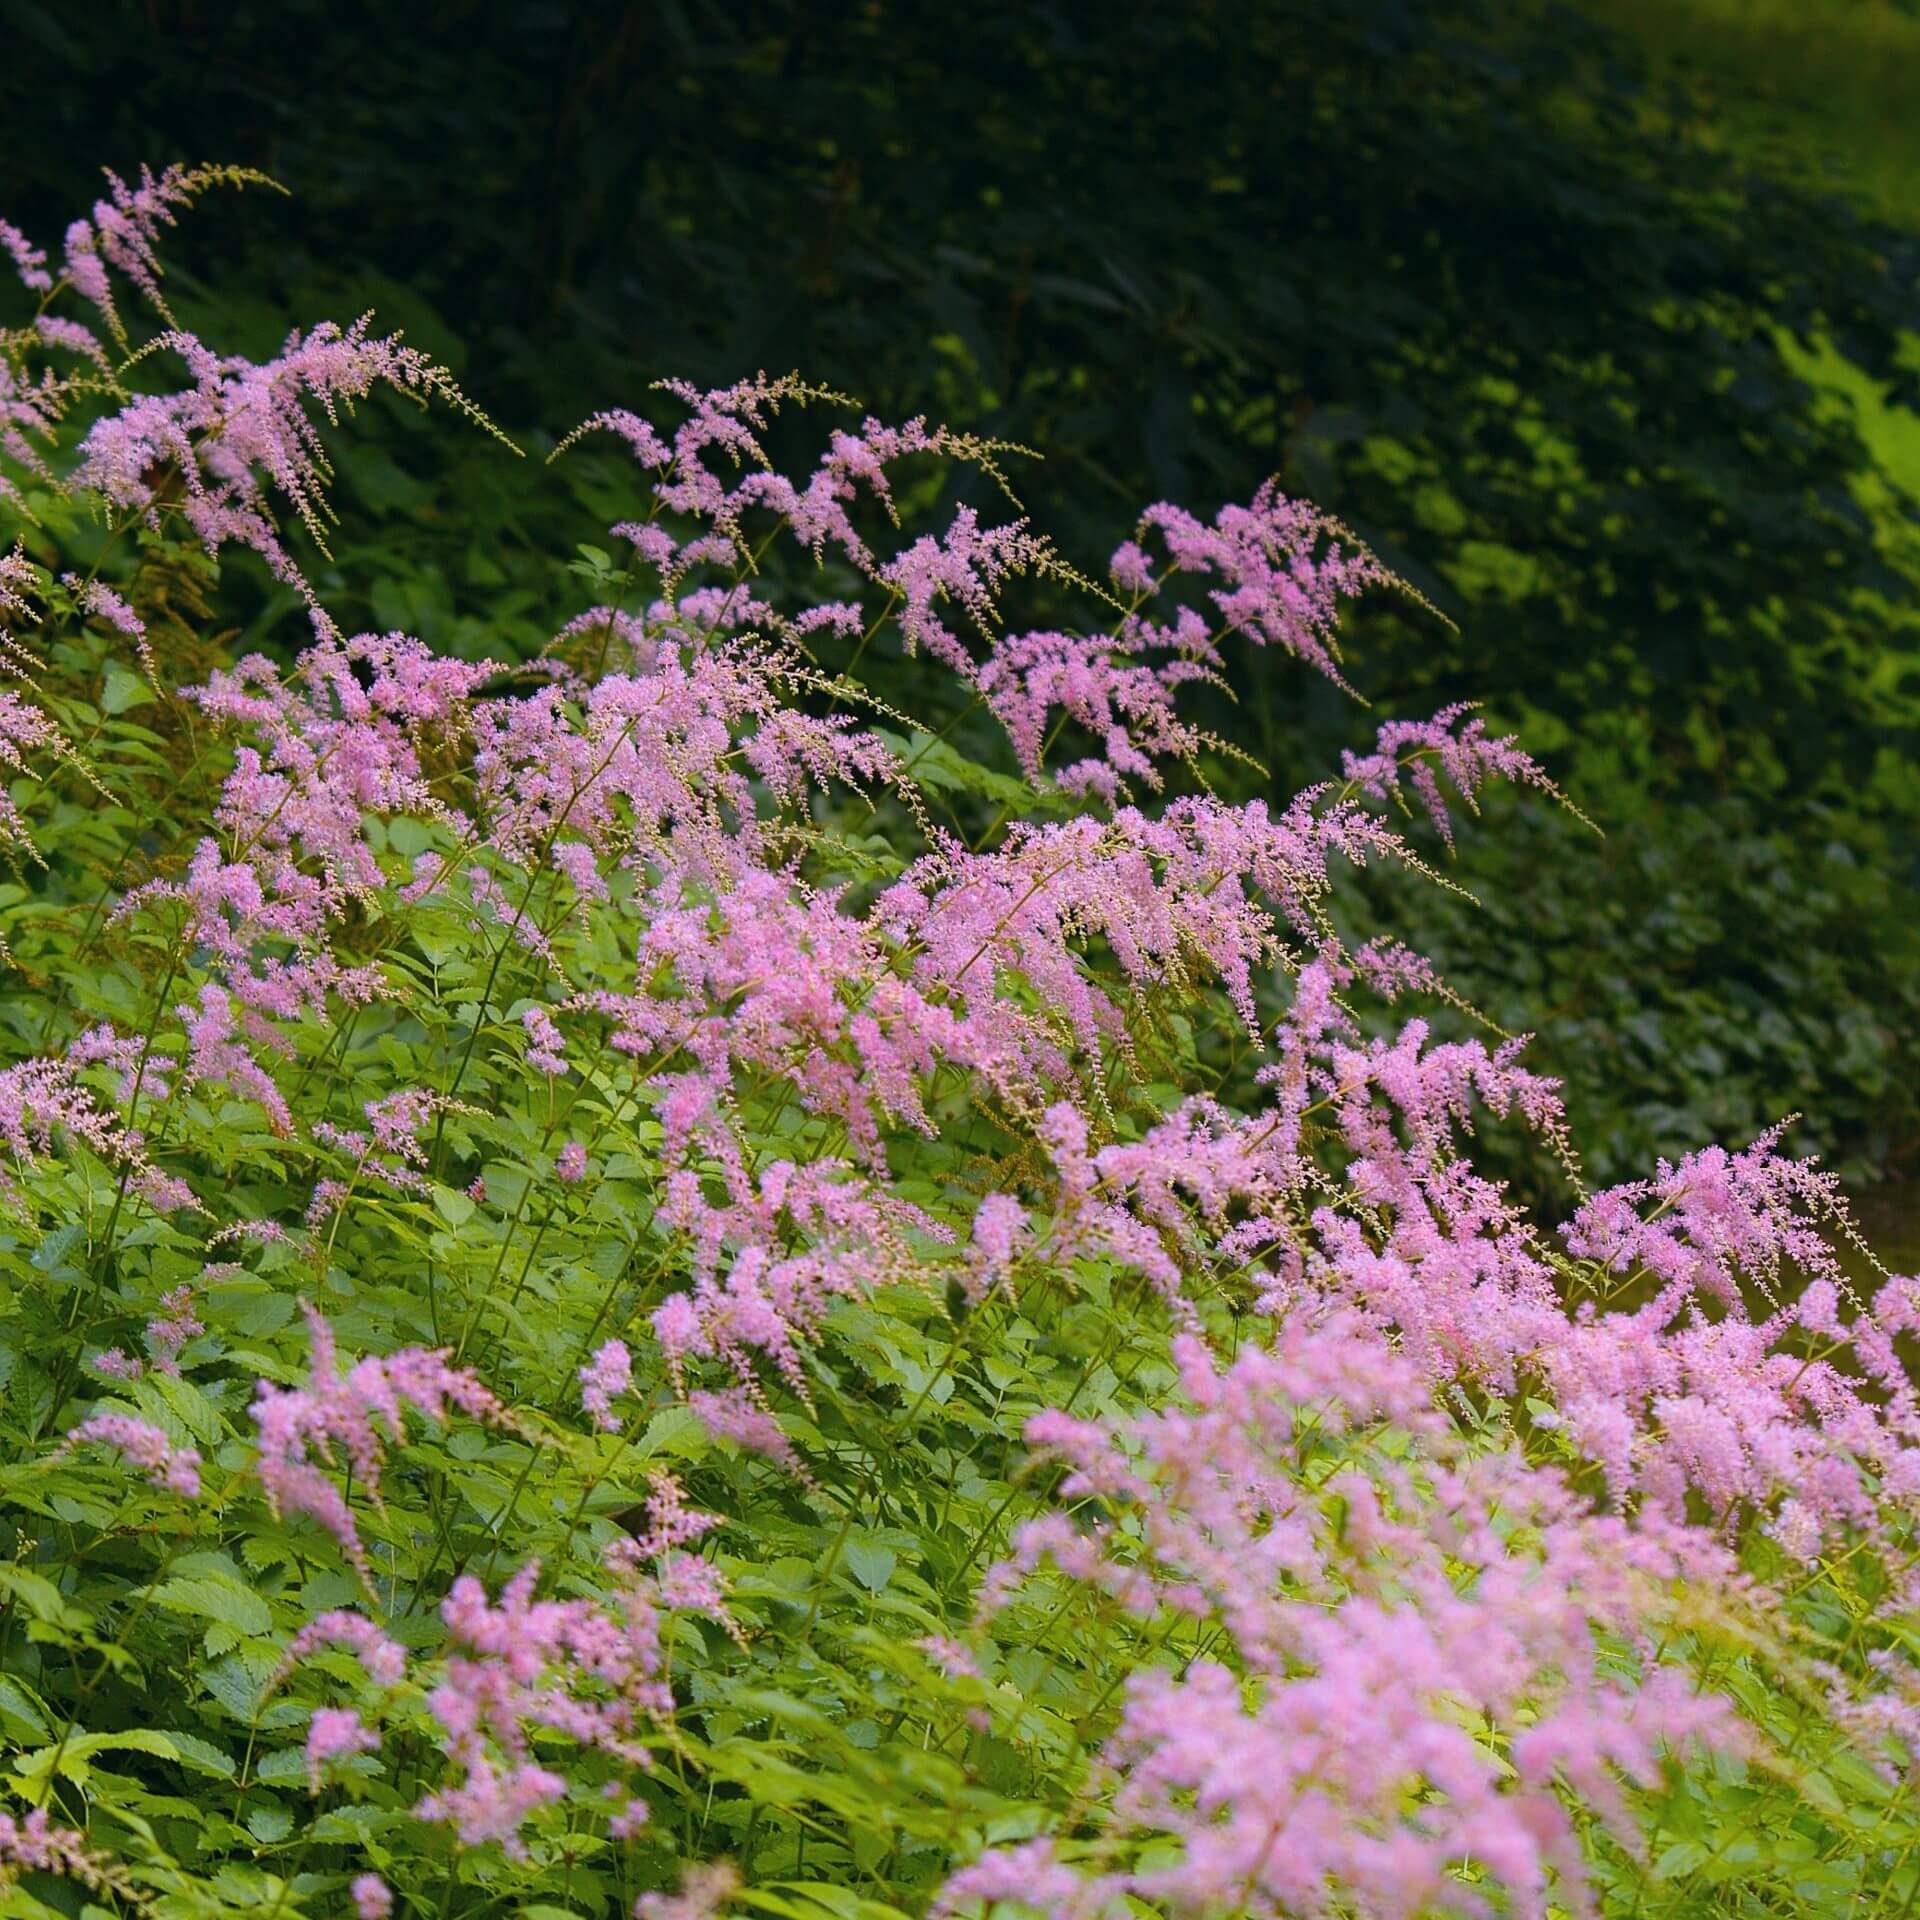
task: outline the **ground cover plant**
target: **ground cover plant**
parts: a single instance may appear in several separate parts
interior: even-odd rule
[[[642,391],[570,435],[624,449],[629,505],[561,574],[546,647],[487,659],[338,623],[325,592],[330,456],[376,391],[476,415],[444,368],[370,319],[305,325],[268,358],[233,356],[175,324],[156,247],[201,195],[269,183],[213,167],[116,180],[55,247],[0,225],[22,292],[0,379],[6,886],[0,1269],[9,1558],[0,1563],[1,1896],[11,1913],[844,1915],[959,1914],[1904,1913],[1920,1898],[1914,1602],[1920,1283],[1858,1267],[1836,1183],[1777,1130],[1590,1184],[1553,1084],[1395,933],[1394,902],[1437,888],[1487,789],[1516,784],[1581,821],[1525,746],[1458,705],[1377,726],[1303,792],[1221,797],[1260,771],[1192,706],[1248,662],[1345,688],[1340,616],[1361,596],[1411,595],[1345,526],[1269,484],[1243,503],[1147,504],[1089,580],[1018,509],[1021,450],[915,419],[887,424],[795,376]],[[263,570],[296,610],[241,651],[208,611],[225,569]],[[1503,1132],[1537,1140],[1560,1188],[1526,1208],[1480,1169]],[[1002,504],[931,510],[956,465]]]

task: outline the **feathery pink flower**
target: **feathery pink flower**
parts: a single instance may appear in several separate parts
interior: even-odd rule
[[[688,1606],[730,1628],[711,1569],[680,1549],[716,1523],[683,1507],[677,1485],[660,1475],[648,1502],[649,1529],[643,1538],[616,1543],[606,1557],[613,1584],[599,1600],[535,1600],[538,1564],[522,1567],[493,1602],[471,1574],[457,1579],[442,1608],[451,1647],[439,1682],[427,1700],[459,1777],[427,1797],[416,1810],[421,1818],[447,1822],[467,1846],[497,1839],[511,1858],[524,1854],[523,1826],[537,1811],[565,1795],[566,1779],[532,1760],[528,1730],[539,1726],[640,1769],[650,1764],[643,1734],[672,1715],[674,1700],[663,1676],[662,1612]]]
[[[19,1817],[0,1809],[0,1872],[39,1872],[67,1877],[97,1891],[113,1890],[125,1893],[127,1889],[105,1857],[89,1849],[83,1833],[55,1825],[46,1808],[35,1808]]]
[[[622,1421],[611,1409],[611,1400],[629,1391],[632,1380],[631,1357],[625,1344],[616,1338],[604,1343],[578,1372],[582,1403],[597,1429],[610,1432],[619,1431]]]
[[[305,1755],[309,1792],[316,1795],[322,1790],[327,1772],[334,1764],[354,1756],[378,1751],[380,1743],[378,1737],[352,1709],[324,1708],[315,1709],[310,1720]]]
[[[155,1488],[193,1499],[200,1495],[200,1454],[194,1449],[176,1447],[162,1428],[136,1417],[108,1412],[95,1412],[70,1429],[61,1445],[97,1444],[119,1453],[126,1461],[138,1468]]]
[[[279,1668],[283,1675],[312,1653],[323,1648],[339,1647],[354,1653],[369,1677],[382,1686],[397,1686],[405,1679],[406,1657],[404,1649],[364,1616],[349,1610],[331,1610],[316,1617],[298,1632],[288,1647]]]
[[[355,1908],[356,1920],[389,1920],[393,1906],[393,1896],[386,1882],[377,1874],[369,1872],[354,1876],[349,1891]]]
[[[349,1465],[363,1494],[377,1506],[386,1447],[404,1438],[406,1409],[412,1408],[434,1422],[444,1422],[455,1409],[482,1423],[503,1424],[507,1416],[499,1401],[470,1371],[448,1365],[445,1349],[403,1348],[385,1356],[364,1356],[341,1375],[331,1328],[313,1308],[302,1303],[311,1337],[311,1368],[306,1386],[287,1390],[264,1378],[258,1382],[252,1409],[259,1450],[256,1472],[275,1514],[304,1513],[331,1533],[364,1583],[371,1585],[371,1566],[347,1500],[327,1469]]]
[[[1145,1623],[1163,1612],[1204,1622],[1218,1651],[1171,1669],[1147,1662],[1134,1673],[1103,1762],[1115,1783],[1107,1822],[1133,1846],[1096,1852],[1084,1868],[1068,1868],[1044,1842],[988,1856],[955,1876],[938,1905],[1011,1895],[1054,1916],[1099,1914],[1133,1901],[1181,1912],[1230,1907],[1265,1916],[1359,1908],[1410,1915],[1450,1898],[1454,1866],[1471,1857],[1527,1912],[1540,1912],[1548,1892],[1578,1903],[1585,1881],[1574,1829],[1555,1788],[1571,1788],[1607,1822],[1629,1824],[1616,1776],[1651,1786],[1667,1747],[1730,1736],[1729,1711],[1650,1655],[1663,1587],[1683,1572],[1727,1575],[1731,1564],[1707,1541],[1592,1514],[1559,1478],[1512,1455],[1469,1453],[1435,1411],[1422,1373],[1354,1315],[1297,1315],[1221,1370],[1196,1336],[1176,1343],[1185,1401],[1116,1427],[1052,1413],[1035,1419],[1029,1437],[1067,1463],[1062,1500],[1090,1499],[1084,1531],[1056,1512],[1021,1529],[1012,1563],[989,1583],[988,1606],[1005,1607],[1013,1585],[1046,1560]],[[1610,1656],[1615,1636],[1643,1648],[1634,1674]]]
[[[634,1907],[635,1920],[710,1920],[722,1910],[740,1886],[739,1872],[728,1862],[687,1863],[682,1870],[681,1887],[677,1895],[654,1892],[639,1895]]]

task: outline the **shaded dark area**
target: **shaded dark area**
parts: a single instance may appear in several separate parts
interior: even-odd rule
[[[1354,677],[1377,709],[1411,714],[1472,697],[1519,724],[1611,834],[1601,847],[1566,819],[1507,809],[1461,860],[1485,914],[1436,897],[1402,905],[1466,991],[1509,1026],[1538,1027],[1602,1172],[1804,1107],[1812,1140],[1883,1167],[1920,1134],[1911,903],[1916,840],[1913,503],[1879,474],[1845,407],[1792,371],[1783,333],[1911,396],[1920,244],[1782,180],[1753,180],[1690,133],[1687,108],[1641,89],[1622,48],[1570,13],[1367,1],[1139,10],[1019,4],[432,6],[421,9],[118,4],[12,8],[17,58],[0,81],[8,216],[47,238],[91,197],[94,166],[215,158],[265,167],[297,196],[207,202],[173,246],[185,317],[219,308],[261,345],[293,319],[348,318],[368,306],[455,361],[471,393],[536,451],[594,406],[640,403],[650,379],[798,368],[891,416],[923,411],[1047,451],[1019,480],[1036,520],[1093,570],[1145,501],[1166,495],[1208,512],[1275,471],[1368,536],[1461,630],[1381,606],[1354,635]],[[632,478],[595,458],[551,471],[513,462],[454,422],[391,414],[340,435],[343,518],[338,613],[471,650],[538,645],[563,556],[631,501]],[[1296,668],[1257,662],[1237,691],[1287,791],[1366,735],[1368,715]]]

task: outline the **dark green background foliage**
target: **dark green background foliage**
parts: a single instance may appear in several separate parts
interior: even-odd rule
[[[1914,500],[1862,425],[1910,422],[1920,241],[1807,184],[1814,169],[1752,168],[1680,99],[1637,82],[1630,48],[1578,14],[1369,1],[1115,9],[1000,0],[944,5],[212,6],[19,6],[0,96],[10,216],[48,239],[91,193],[92,166],[218,158],[266,167],[297,197],[203,205],[171,250],[187,318],[222,309],[220,344],[266,346],[289,314],[348,319],[367,305],[458,365],[469,391],[535,452],[594,406],[635,403],[649,379],[797,368],[893,417],[920,411],[1048,449],[1017,481],[1040,525],[1092,571],[1141,503],[1165,495],[1207,512],[1273,473],[1347,519],[1459,623],[1460,633],[1383,602],[1356,625],[1353,675],[1379,712],[1415,715],[1468,696],[1524,729],[1610,836],[1516,805],[1459,860],[1485,911],[1407,895],[1401,922],[1500,1021],[1540,1029],[1598,1172],[1633,1171],[1651,1150],[1749,1134],[1791,1108],[1856,1170],[1893,1165],[1920,1129],[1919,969],[1910,922],[1917,836]],[[544,471],[450,423],[392,413],[340,434],[343,573],[379,583],[342,621],[404,626],[467,651],[537,647],[559,556],[631,502],[600,454]],[[1237,686],[1282,791],[1329,768],[1371,725],[1364,709],[1253,658]],[[232,617],[291,643],[292,609],[248,578],[222,587]]]

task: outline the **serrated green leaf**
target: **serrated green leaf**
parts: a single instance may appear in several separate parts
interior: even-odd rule
[[[248,1637],[258,1637],[272,1631],[272,1612],[258,1594],[234,1580],[219,1576],[172,1578],[152,1593],[153,1604],[175,1611],[214,1620]]]

